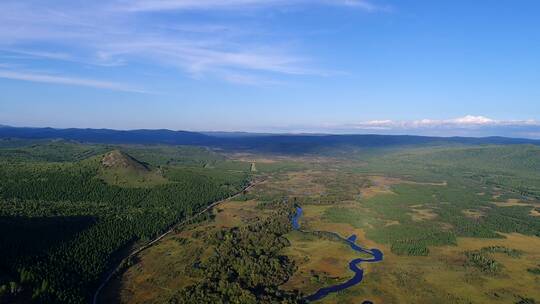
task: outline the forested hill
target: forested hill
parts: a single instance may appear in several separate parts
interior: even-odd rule
[[[138,248],[176,224],[190,218],[212,203],[237,193],[249,183],[249,163],[229,161],[202,148],[188,147],[155,147],[123,146],[123,151],[100,145],[85,145],[62,142],[55,142],[15,147],[3,147],[0,140],[0,257],[0,303],[88,303],[104,275],[118,263],[128,248]]]
[[[466,137],[438,137],[395,135],[336,135],[302,134],[298,135],[288,134],[273,134],[227,133],[222,132],[212,133],[201,133],[184,131],[160,130],[131,130],[127,131],[106,129],[67,129],[4,127],[0,127],[0,138],[39,139],[61,139],[92,143],[121,144],[161,144],[207,146],[233,150],[252,150],[262,152],[285,153],[317,153],[334,148],[351,147],[349,148],[382,147],[417,146],[454,144],[467,145],[492,144],[502,145],[517,144],[529,144],[540,145],[540,140],[507,138],[501,137],[472,138]]]

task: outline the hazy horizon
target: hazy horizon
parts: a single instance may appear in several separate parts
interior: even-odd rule
[[[448,136],[499,136],[540,138],[540,87],[534,85],[540,78],[539,20],[536,13],[540,7],[537,1],[501,1],[485,3],[476,1],[328,0],[305,1],[239,0],[95,1],[91,2],[58,0],[52,2],[7,0],[0,5],[0,86],[0,121],[6,125],[63,128],[160,129],[212,131],[409,134]]]
[[[287,135],[373,135],[400,135],[423,136],[446,137],[501,137],[535,139],[540,139],[540,127],[534,122],[526,122],[522,125],[511,122],[495,122],[487,124],[469,124],[461,125],[457,124],[452,120],[447,121],[401,122],[375,122],[367,123],[348,129],[310,129],[309,127],[303,128],[272,128],[256,130],[248,130],[196,129],[143,128],[117,128],[93,126],[82,127],[64,126],[40,125],[18,125],[0,124],[0,127],[33,128],[76,129],[105,129],[125,131],[142,130],[159,130],[182,131],[205,133],[235,133]]]

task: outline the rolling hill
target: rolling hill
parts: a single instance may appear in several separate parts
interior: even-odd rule
[[[336,150],[366,148],[431,146],[442,145],[479,145],[494,144],[498,145],[527,144],[540,145],[540,140],[493,137],[476,138],[470,137],[439,137],[396,135],[375,135],[371,134],[359,135],[289,134],[260,134],[216,132],[212,133],[203,133],[184,131],[175,131],[163,129],[153,130],[74,129],[0,127],[0,138],[11,138],[36,140],[45,139],[61,139],[89,143],[122,144],[156,144],[205,146],[229,150],[290,154],[317,154]]]

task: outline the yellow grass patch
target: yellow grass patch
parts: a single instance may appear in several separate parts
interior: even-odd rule
[[[461,212],[466,216],[470,218],[477,219],[485,215],[480,211],[478,210],[466,209]]]
[[[423,182],[419,182],[404,180],[399,178],[384,176],[380,176],[372,175],[367,177],[371,183],[370,185],[361,189],[362,197],[366,198],[370,198],[376,195],[383,194],[388,194],[392,193],[391,188],[392,185],[401,184],[430,185],[433,186],[448,186],[446,181],[438,183]]]
[[[249,219],[255,217],[257,202],[253,200],[248,201],[228,201],[221,204],[217,207],[212,210],[215,216],[215,226],[222,228],[229,228],[239,226],[246,222]],[[259,213],[263,213],[260,210]]]
[[[164,238],[158,245],[149,248],[138,257],[139,262],[125,271],[120,278],[114,279],[112,283],[104,293],[106,296],[104,303],[110,303],[114,302],[125,303],[161,303],[170,297],[175,291],[192,284],[196,283],[196,279],[179,275],[185,271],[186,267],[190,267],[194,261],[193,257],[199,256],[205,250],[197,240],[191,239],[189,246],[181,244],[178,239],[181,235],[176,235]],[[110,290],[113,288],[120,292],[114,292]]]
[[[431,220],[437,217],[437,214],[432,211],[434,210],[426,208],[422,209],[412,208],[411,210],[414,212],[410,213],[409,213],[414,221],[420,221]]]
[[[448,186],[447,181],[439,182],[422,182],[408,181],[404,181],[404,183],[411,184],[421,185],[434,186]]]
[[[386,222],[384,226],[386,227],[395,225],[399,225],[400,223],[399,221],[395,220],[390,220],[386,221]]]
[[[287,180],[281,183],[284,188],[290,191],[295,194],[302,195],[320,195],[326,191],[326,187],[322,184],[314,181],[315,176],[318,175],[317,172],[309,171],[304,171],[300,172],[295,172],[287,174]]]
[[[518,199],[508,199],[507,201],[503,202],[491,202],[497,206],[501,207],[520,206],[537,206],[540,204],[536,203],[525,202]]]
[[[370,185],[361,189],[362,198],[370,198],[380,194],[387,194],[394,193],[389,189],[393,185],[398,184],[404,182],[400,179],[383,176],[369,176]]]

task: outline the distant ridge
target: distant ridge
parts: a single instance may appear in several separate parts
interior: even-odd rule
[[[173,131],[165,129],[157,130],[131,130],[127,131],[107,129],[85,129],[71,128],[67,129],[45,128],[6,127],[0,129],[0,137],[6,138],[7,137],[27,139],[54,139],[56,138],[86,142],[120,144],[124,143],[135,144],[162,144],[185,145],[203,145],[207,144],[211,141],[212,137],[200,133],[184,131]]]
[[[0,131],[0,138],[36,139],[60,139],[91,143],[118,144],[156,144],[205,146],[230,150],[253,151],[290,154],[315,153],[334,148],[369,148],[436,145],[479,145],[494,144],[498,145],[527,144],[540,145],[540,140],[499,137],[485,137],[481,138],[465,137],[439,137],[404,135],[335,135],[313,134],[259,134],[239,132],[209,132],[205,134],[196,132],[182,131],[173,131],[165,129],[157,130],[132,130],[126,131],[106,129],[82,129],[72,128],[68,129],[3,127]]]

